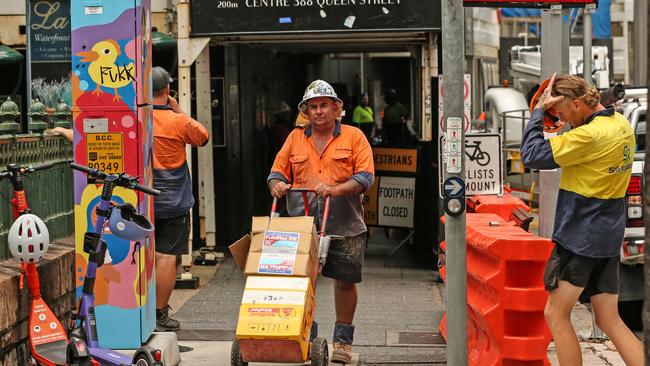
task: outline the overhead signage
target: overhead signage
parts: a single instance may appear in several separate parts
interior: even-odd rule
[[[376,225],[381,226],[413,228],[414,222],[415,192],[415,177],[394,177],[382,176],[375,178],[375,184],[364,197],[364,217],[367,225]]]
[[[418,149],[389,148],[375,147],[373,150],[374,162],[376,171],[415,173],[417,172],[417,159]]]
[[[441,30],[441,12],[440,1],[422,0],[192,0],[192,33],[196,35],[261,34],[272,32],[283,33],[361,31],[373,30],[394,31],[417,30]]]
[[[547,8],[553,5],[561,5],[569,7],[583,7],[588,4],[593,4],[597,3],[597,0],[539,0],[535,1],[525,0],[464,0],[464,6],[469,7],[477,6],[500,7],[515,7],[538,8]]]
[[[466,196],[478,195],[503,194],[502,159],[501,135],[497,134],[469,134],[465,136],[464,152],[465,162],[465,177],[464,188]],[[450,150],[445,154],[445,145],[449,146],[452,145],[441,136],[440,143],[439,165],[440,169],[439,173],[440,181],[439,179],[441,198],[446,191],[455,188],[447,182],[443,182],[443,173],[452,158]],[[454,197],[452,194],[447,197]]]
[[[70,62],[71,58],[71,38],[70,15],[70,0],[31,0],[29,3],[29,38],[30,58],[31,62]]]

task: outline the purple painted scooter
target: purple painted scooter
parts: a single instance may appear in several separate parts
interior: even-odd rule
[[[103,366],[163,366],[161,351],[148,346],[141,346],[132,357],[109,349],[100,348],[96,321],[94,301],[94,288],[96,272],[103,264],[107,248],[106,244],[101,237],[105,226],[109,226],[114,234],[128,240],[135,241],[143,240],[153,232],[153,226],[147,218],[136,213],[132,205],[128,204],[115,206],[110,203],[114,187],[122,187],[153,195],[159,195],[160,191],[140,185],[138,178],[123,174],[111,174],[74,163],[70,163],[72,168],[86,173],[90,177],[97,178],[103,181],[103,188],[99,205],[97,209],[97,218],[94,231],[84,233],[84,251],[89,254],[88,264],[82,290],[82,295],[79,305],[78,314],[72,316],[76,323],[70,337],[75,336],[86,341],[92,357]]]

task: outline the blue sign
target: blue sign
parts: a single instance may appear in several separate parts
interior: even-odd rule
[[[463,180],[458,177],[450,177],[443,183],[444,195],[445,197],[449,197],[456,198],[463,197],[465,193],[465,184]]]

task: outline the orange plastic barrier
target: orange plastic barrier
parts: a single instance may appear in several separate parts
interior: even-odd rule
[[[525,210],[526,212],[530,212],[530,209],[524,201],[508,193],[504,193],[502,196],[490,195],[481,195],[469,197],[467,201],[468,212],[483,213],[493,213],[498,215],[507,221],[511,220],[511,216],[514,210],[518,208]]]
[[[543,312],[547,298],[543,282],[543,274],[546,262],[551,252],[553,245],[549,239],[535,236],[493,214],[467,213],[467,263],[468,331],[468,364],[479,366],[535,366],[550,365],[546,353],[552,336],[546,325]],[[445,314],[439,327],[441,334],[447,340],[447,325]],[[446,266],[442,265],[440,269],[440,276],[446,281]],[[442,242],[441,249],[446,252],[446,243]]]

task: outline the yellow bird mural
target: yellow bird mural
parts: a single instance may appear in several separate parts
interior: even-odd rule
[[[114,96],[113,101],[118,101],[121,99],[117,89],[131,84],[135,79],[135,72],[133,62],[126,64],[120,65],[116,63],[117,58],[121,53],[119,45],[114,39],[106,39],[95,44],[90,51],[77,52],[76,56],[85,57],[79,61],[89,63],[88,70],[89,76],[96,84],[96,88],[92,93],[98,96],[102,94],[101,86],[114,89]]]

